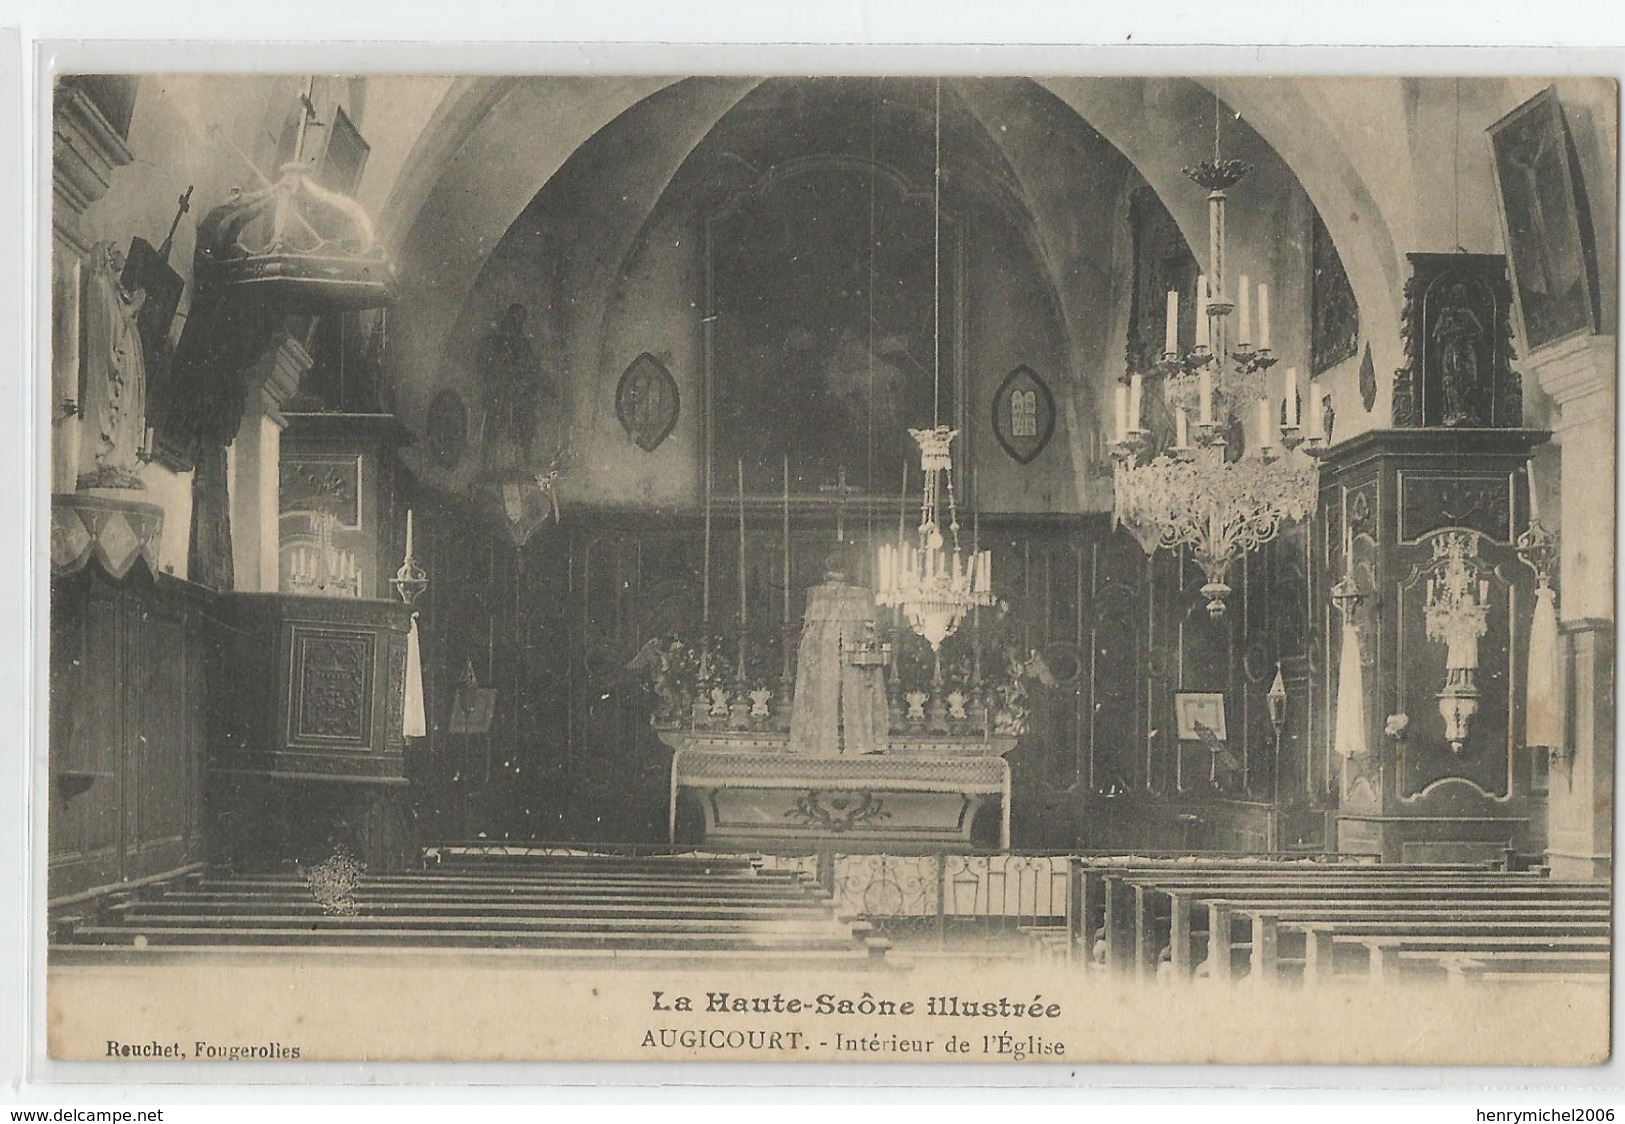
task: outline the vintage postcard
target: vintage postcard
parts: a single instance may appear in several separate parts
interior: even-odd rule
[[[1619,88],[1611,78],[774,74],[85,73],[71,70],[41,107],[50,283],[39,384],[49,557],[48,744],[40,747],[47,1052],[59,1062],[190,1063],[335,1061],[1188,1062],[1580,1066],[1611,1056]]]

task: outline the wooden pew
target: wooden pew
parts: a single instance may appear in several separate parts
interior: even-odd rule
[[[1126,970],[1136,962],[1125,940],[1135,931],[1125,920],[1114,925],[1114,910],[1127,907],[1129,892],[1120,888],[1114,894],[1112,884],[1118,880],[1140,885],[1181,882],[1200,886],[1214,884],[1218,881],[1301,880],[1314,884],[1336,878],[1419,879],[1429,875],[1488,876],[1496,873],[1489,864],[1427,864],[1383,865],[1366,862],[1296,861],[1274,864],[1253,859],[1204,860],[1197,862],[1174,860],[1149,861],[1142,863],[1094,862],[1084,859],[1077,862],[1072,881],[1073,908],[1071,913],[1080,957],[1086,964],[1098,959]],[[1095,948],[1097,929],[1108,945],[1104,956]]]
[[[1609,935],[1570,935],[1563,933],[1523,936],[1480,933],[1443,937],[1410,934],[1362,935],[1334,933],[1331,937],[1333,947],[1346,944],[1364,946],[1369,956],[1368,976],[1373,983],[1380,984],[1394,978],[1404,960],[1420,963],[1439,963],[1445,959],[1468,959],[1491,955],[1501,955],[1509,959],[1524,958],[1537,953],[1586,953],[1606,957],[1612,948]]]
[[[1435,938],[1471,935],[1531,936],[1556,935],[1607,937],[1611,930],[1611,911],[1606,907],[1567,907],[1557,904],[1538,910],[1512,910],[1489,903],[1473,908],[1454,906],[1446,914],[1436,910],[1381,911],[1296,909],[1288,911],[1264,910],[1250,911],[1252,921],[1251,975],[1262,980],[1277,975],[1278,937],[1282,932],[1302,938],[1305,983],[1312,984],[1323,980],[1333,972],[1333,939],[1337,937],[1381,937],[1400,933]]]
[[[1371,925],[1391,932],[1431,920],[1446,923],[1455,917],[1486,924],[1501,919],[1555,923],[1572,918],[1579,921],[1607,921],[1611,910],[1606,903],[1578,901],[1555,894],[1547,898],[1506,901],[1486,892],[1440,890],[1428,899],[1350,898],[1305,899],[1255,898],[1204,899],[1208,918],[1208,960],[1214,973],[1227,978],[1226,965],[1233,963],[1228,954],[1234,950],[1233,925],[1239,917],[1250,921],[1249,961],[1261,979],[1274,976],[1278,927],[1291,918],[1293,928],[1309,934],[1320,927],[1335,928],[1338,924]],[[1312,972],[1323,971],[1330,962],[1324,943],[1305,952]],[[1316,911],[1339,909],[1335,918],[1314,919]],[[1308,934],[1311,945],[1320,938]]]
[[[1433,901],[1446,894],[1457,898],[1479,890],[1498,900],[1549,900],[1557,883],[1522,875],[1452,873],[1446,877],[1385,874],[1371,877],[1267,875],[1259,878],[1228,874],[1170,878],[1158,875],[1108,880],[1105,887],[1105,933],[1108,944],[1107,963],[1143,976],[1162,947],[1170,948],[1176,973],[1183,975],[1190,969],[1189,955],[1192,907],[1202,901],[1236,894],[1292,902],[1310,898],[1323,901],[1364,898],[1397,904],[1409,901]],[[1168,918],[1166,931],[1153,923],[1152,901],[1168,901]],[[1608,888],[1581,882],[1578,894],[1605,900]]]

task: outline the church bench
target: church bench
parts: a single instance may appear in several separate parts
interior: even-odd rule
[[[1273,975],[1279,925],[1291,918],[1295,930],[1304,932],[1310,948],[1305,955],[1311,973],[1318,969],[1314,934],[1343,924],[1384,926],[1388,932],[1402,932],[1413,923],[1464,921],[1487,924],[1503,918],[1514,920],[1521,916],[1533,922],[1555,924],[1568,919],[1606,922],[1611,915],[1609,903],[1583,899],[1573,900],[1555,896],[1509,901],[1489,893],[1442,889],[1426,899],[1358,898],[1274,898],[1264,897],[1201,899],[1207,914],[1208,961],[1216,972],[1233,961],[1226,953],[1244,946],[1233,939],[1232,927],[1238,918],[1250,921],[1249,960],[1261,979]],[[1189,910],[1182,911],[1176,906],[1171,943],[1182,939],[1178,916],[1186,917],[1183,935],[1186,963],[1190,958]],[[1336,910],[1335,918],[1314,916]],[[1174,963],[1179,964],[1177,942]]]
[[[706,903],[675,904],[632,902],[577,902],[573,903],[527,902],[418,902],[387,900],[357,903],[361,911],[381,915],[397,914],[454,915],[471,912],[484,916],[599,917],[748,920],[795,919],[811,916],[833,916],[829,903],[793,902],[717,906]],[[184,899],[151,903],[154,913],[169,911],[223,915],[261,912],[265,907],[263,903],[230,899],[198,900]],[[307,897],[303,902],[289,902],[277,908],[286,913],[325,915],[331,911]]]
[[[601,929],[567,933],[506,931],[502,930],[447,931],[439,927],[374,931],[313,928],[308,925],[224,928],[207,924],[181,927],[125,925],[112,927],[84,926],[75,935],[80,943],[151,945],[273,945],[426,946],[446,948],[613,948],[678,950],[694,952],[729,952],[754,949],[816,953],[850,948],[856,943],[868,950],[874,938],[857,938],[844,932],[830,930],[824,935],[743,932],[714,934],[670,932],[623,932]]]
[[[829,900],[826,893],[811,891],[788,893],[738,893],[723,889],[703,888],[673,890],[652,888],[645,890],[611,887],[595,890],[588,888],[559,889],[528,887],[508,889],[458,890],[430,887],[385,887],[363,884],[348,891],[346,896],[358,900],[387,900],[420,901],[452,900],[476,902],[529,901],[564,903],[575,901],[642,901],[654,903],[685,904],[697,901],[736,904],[803,902],[821,902]],[[199,900],[211,898],[272,900],[310,900],[313,890],[307,885],[274,888],[256,887],[232,888],[223,886],[205,887],[178,895]]]
[[[122,927],[143,930],[211,926],[221,929],[302,928],[307,930],[380,931],[399,929],[434,929],[439,931],[576,932],[769,933],[829,933],[833,918],[824,913],[803,918],[723,919],[712,917],[674,918],[585,916],[581,917],[494,917],[482,914],[426,915],[414,913],[394,915],[360,914],[315,914],[139,911],[124,913],[116,919]]]
[[[1377,984],[1394,977],[1404,963],[1438,963],[1441,957],[1474,957],[1490,954],[1508,954],[1512,957],[1534,953],[1595,953],[1606,957],[1612,948],[1609,936],[1550,934],[1527,936],[1471,934],[1452,937],[1395,934],[1375,936],[1333,934],[1329,936],[1333,951],[1342,946],[1362,946],[1368,957],[1368,977]],[[1318,978],[1324,978],[1324,972],[1318,963],[1314,967]]]
[[[1442,939],[1466,936],[1540,937],[1550,935],[1602,937],[1606,939],[1612,928],[1611,912],[1605,908],[1554,908],[1537,911],[1510,911],[1490,904],[1476,908],[1453,907],[1447,911],[1374,912],[1321,910],[1237,910],[1251,916],[1251,976],[1262,980],[1275,977],[1282,935],[1298,938],[1292,943],[1301,945],[1306,982],[1316,982],[1332,971],[1332,940],[1341,937],[1383,937],[1392,936]]]
[[[1527,982],[1536,980],[1548,982],[1558,977],[1573,982],[1607,982],[1611,969],[1611,954],[1606,951],[1573,949],[1563,950],[1530,949],[1479,951],[1467,953],[1411,950],[1401,951],[1399,956],[1402,963],[1425,963],[1443,970],[1449,983],[1459,985],[1468,980],[1491,982]]]
[[[617,879],[504,879],[484,878],[457,880],[434,876],[394,878],[368,876],[360,879],[358,885],[382,889],[411,888],[420,891],[499,893],[517,890],[539,890],[586,891],[602,889],[685,891],[702,890],[735,894],[779,895],[820,891],[814,883],[749,880],[656,880],[640,881]],[[207,879],[195,885],[198,890],[226,887],[269,891],[299,889],[309,885],[307,878],[266,878],[241,876],[229,879]]]
[[[1202,879],[1171,882],[1162,878],[1151,882],[1112,880],[1106,883],[1103,932],[1107,943],[1106,962],[1142,973],[1165,942],[1173,948],[1176,973],[1189,969],[1181,954],[1188,949],[1192,908],[1205,901],[1242,896],[1252,900],[1297,903],[1369,902],[1395,906],[1408,902],[1475,900],[1547,902],[1572,899],[1606,901],[1608,888],[1589,883],[1554,883],[1537,879],[1493,875],[1483,879],[1435,881],[1427,879],[1347,882],[1214,882]],[[1154,901],[1167,900],[1166,915],[1154,907]]]
[[[379,947],[374,946],[218,945],[135,946],[71,943],[50,945],[47,952],[53,966],[96,967],[149,967],[157,965],[213,966],[224,970],[270,964],[304,967],[312,964],[363,965],[371,969],[382,964],[408,965],[414,970],[476,970],[483,967],[548,971],[615,968],[631,970],[714,969],[719,962],[734,970],[848,973],[908,970],[909,965],[890,956],[885,941],[871,941],[867,945],[813,953],[791,950],[737,949],[722,954],[671,949],[633,948],[443,948],[423,946]]]
[[[1142,917],[1148,893],[1185,887],[1203,889],[1237,885],[1300,886],[1307,888],[1338,885],[1349,879],[1355,885],[1410,883],[1431,884],[1430,875],[1501,877],[1480,866],[1447,865],[1390,867],[1336,864],[1298,863],[1286,868],[1274,868],[1253,862],[1199,867],[1170,863],[1142,866],[1083,867],[1074,883],[1073,913],[1081,959],[1087,964],[1103,957],[1095,946],[1097,938],[1106,941],[1104,960],[1119,967],[1127,966],[1138,923],[1127,918],[1126,911]],[[1383,872],[1374,876],[1354,875],[1353,871]]]
[[[1379,864],[1344,862],[1297,862],[1270,864],[1244,860],[1229,860],[1202,864],[1170,861],[1131,865],[1081,863],[1073,885],[1075,922],[1082,958],[1087,962],[1093,959],[1096,929],[1111,933],[1110,917],[1114,903],[1107,900],[1131,892],[1122,885],[1214,887],[1239,884],[1329,886],[1346,882],[1358,885],[1379,882],[1386,885],[1414,881],[1429,885],[1434,877],[1446,876],[1453,881],[1473,880],[1509,877],[1488,864]],[[1521,874],[1512,877],[1534,880],[1534,875]]]

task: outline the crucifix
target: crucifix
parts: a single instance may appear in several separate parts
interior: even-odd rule
[[[845,466],[838,466],[836,483],[819,485],[819,492],[836,496],[837,534],[837,542],[844,542],[844,514],[846,503],[849,497],[859,494],[860,489],[847,482]]]

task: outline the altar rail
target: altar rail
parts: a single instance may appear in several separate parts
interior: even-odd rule
[[[1277,854],[1164,851],[1060,852],[848,853],[843,852],[753,851],[761,870],[795,870],[822,884],[834,897],[837,916],[871,923],[879,933],[917,945],[949,946],[959,937],[985,937],[1000,932],[1015,934],[1036,929],[1073,934],[1077,929],[1084,872],[1150,861],[1198,867],[1216,862],[1308,862],[1364,864],[1376,861],[1374,855],[1294,852]],[[739,853],[660,844],[558,843],[479,840],[444,844],[424,851],[428,867],[466,857],[512,856],[609,855],[624,857],[682,856],[739,859]]]

